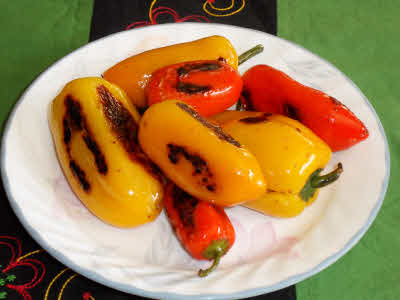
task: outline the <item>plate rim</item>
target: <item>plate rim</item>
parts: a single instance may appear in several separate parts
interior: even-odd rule
[[[330,266],[343,256],[357,244],[371,226],[381,208],[387,191],[390,175],[390,151],[386,134],[380,119],[372,105],[357,85],[340,70],[331,63],[323,58],[300,45],[294,42],[272,34],[250,28],[227,24],[209,23],[185,22],[185,23],[193,26],[206,27],[212,26],[234,28],[251,31],[282,40],[294,47],[313,55],[340,73],[348,83],[352,85],[362,98],[364,102],[371,111],[384,141],[386,173],[381,188],[378,200],[370,213],[366,222],[349,240],[340,250],[330,256],[308,271],[291,276],[274,284],[261,287],[248,289],[238,292],[231,293],[197,294],[181,294],[170,292],[156,292],[142,289],[129,285],[110,280],[89,269],[81,267],[73,262],[61,252],[48,245],[46,241],[41,236],[36,229],[33,228],[24,217],[23,213],[13,197],[7,173],[5,169],[6,159],[6,146],[8,134],[11,124],[14,119],[18,106],[22,104],[25,97],[36,83],[51,69],[59,63],[83,49],[92,46],[116,35],[133,34],[138,31],[147,30],[152,28],[185,26],[184,24],[176,23],[159,24],[138,28],[133,30],[125,30],[108,35],[94,41],[85,44],[64,56],[53,63],[42,72],[31,82],[18,99],[14,105],[5,122],[3,133],[1,137],[0,152],[0,157],[1,177],[6,195],[12,209],[20,222],[34,240],[54,258],[77,273],[81,274],[86,277],[105,286],[131,294],[147,297],[176,300],[183,300],[189,297],[200,300],[207,300],[216,299],[225,300],[245,298],[273,292],[282,289],[311,277]]]

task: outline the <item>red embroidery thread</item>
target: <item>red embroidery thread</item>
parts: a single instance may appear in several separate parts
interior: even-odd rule
[[[45,267],[42,262],[35,259],[21,257],[21,243],[17,238],[9,236],[0,236],[0,245],[4,245],[8,247],[11,251],[12,256],[9,262],[2,272],[4,274],[16,267],[24,266],[29,267],[34,271],[34,275],[32,279],[28,283],[16,285],[9,283],[5,285],[7,288],[12,289],[19,293],[23,298],[23,300],[30,300],[32,299],[30,295],[27,290],[35,287],[38,283],[42,281],[46,271]],[[17,246],[17,249],[15,249],[14,245],[6,240],[10,240],[15,242]]]

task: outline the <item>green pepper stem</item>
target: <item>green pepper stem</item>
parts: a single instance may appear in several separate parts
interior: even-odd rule
[[[327,174],[320,176],[316,176],[312,178],[311,182],[311,186],[314,188],[321,188],[325,186],[330,184],[338,179],[343,171],[343,167],[341,163],[338,163],[338,165],[336,169]]]
[[[212,265],[209,268],[205,269],[200,269],[198,272],[198,276],[203,277],[205,277],[211,273],[218,265],[220,261],[220,259],[223,254],[221,251],[215,258]]]
[[[256,55],[260,53],[264,50],[264,47],[260,44],[259,44],[243,53],[238,57],[238,65],[240,65],[249,59]]]
[[[202,256],[207,259],[211,260],[213,259],[214,260],[212,265],[208,269],[202,270],[201,268],[198,272],[198,274],[201,278],[206,276],[214,270],[218,265],[221,257],[229,250],[230,246],[229,240],[227,237],[226,239],[214,240],[210,243],[208,247],[202,252]]]
[[[338,165],[336,169],[329,173],[325,175],[319,176],[320,172],[321,174],[322,168],[320,168],[314,171],[309,178],[300,192],[300,196],[305,202],[309,202],[307,201],[314,196],[317,189],[325,186],[337,180],[342,172],[343,172],[343,167],[341,163],[338,163]]]

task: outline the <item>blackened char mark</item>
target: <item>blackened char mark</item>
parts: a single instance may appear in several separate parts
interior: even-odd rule
[[[189,63],[184,65],[177,70],[178,78],[178,82],[176,87],[177,91],[185,93],[190,95],[193,94],[203,93],[207,92],[213,88],[207,85],[203,86],[191,83],[180,81],[185,77],[192,72],[206,72],[218,70],[222,67],[220,61],[215,62],[195,63]]]
[[[196,155],[189,155],[187,159],[191,162],[194,168],[193,175],[195,175],[203,173],[205,171],[209,172],[207,165],[207,163],[200,157]]]
[[[71,159],[69,165],[71,170],[73,174],[78,180],[82,188],[87,192],[89,192],[91,187],[89,182],[87,181],[85,172],[83,171],[75,161]]]
[[[66,110],[63,120],[63,139],[66,149],[68,156],[70,156],[70,144],[72,136],[72,131],[80,131],[82,128],[82,123],[81,108],[79,103],[73,100],[71,96],[67,95],[64,101],[64,103]]]
[[[177,91],[185,93],[190,95],[193,94],[204,93],[210,90],[212,88],[209,86],[202,86],[190,83],[186,83],[181,81],[179,81],[177,87],[176,86]]]
[[[70,147],[70,143],[73,133],[77,132],[81,132],[86,145],[93,155],[94,155],[95,163],[99,172],[104,175],[108,172],[108,167],[106,163],[105,158],[101,151],[101,150],[90,131],[80,103],[72,98],[70,95],[67,95],[65,99],[66,112],[63,121],[64,142],[66,146],[68,155],[71,161]],[[78,163],[74,162],[75,166]]]
[[[79,102],[74,100],[70,95],[67,95],[65,99],[66,111],[66,116],[65,116],[68,120],[73,131],[78,130],[78,131],[83,129],[84,123],[81,106]]]
[[[131,158],[135,160],[139,157],[142,161],[141,155],[142,151],[138,143],[137,136],[138,129],[138,125],[131,114],[118,99],[116,99],[108,89],[103,85],[99,85],[97,89],[102,105],[104,114],[106,117],[111,128],[113,133],[124,148],[130,155]]]
[[[70,126],[67,118],[64,117],[63,122],[63,136],[64,144],[66,145],[67,149],[67,153],[70,153],[69,145],[71,140],[72,135]]]
[[[297,108],[290,104],[286,102],[283,106],[283,111],[284,115],[288,117],[296,120],[301,121],[300,119],[300,115]]]
[[[209,62],[194,64],[192,63],[186,64],[177,70],[178,76],[185,76],[194,71],[205,72],[217,70],[221,68],[222,67],[220,63],[218,63],[219,61],[215,62]]]
[[[69,161],[69,166],[74,177],[76,177],[84,191],[89,192],[90,190],[90,184],[86,178],[86,173],[71,156],[71,140],[74,133],[82,133],[83,138],[88,148],[93,154],[95,158],[95,162],[98,170],[101,174],[105,175],[108,169],[103,155],[94,139],[91,135],[79,101],[74,100],[71,95],[67,95],[64,100],[64,103],[66,110],[63,120],[63,139],[66,149]]]
[[[343,105],[340,101],[335,98],[331,96],[328,96],[329,98],[335,106],[341,106]]]
[[[183,149],[183,147],[181,147],[171,144],[169,144],[167,145],[168,149],[168,157],[172,164],[177,164],[179,159],[179,155],[182,153]]]
[[[104,85],[99,85],[97,89],[103,109],[104,114],[108,121],[113,133],[133,161],[140,163],[153,177],[160,181],[162,180],[161,170],[153,163],[150,160],[143,152],[138,142],[137,137],[138,125],[130,113],[119,100],[115,98],[112,94]]]
[[[179,162],[181,156],[189,162],[190,162],[193,168],[192,176],[200,176],[201,178],[199,184],[206,187],[209,191],[213,192],[216,190],[216,186],[213,182],[213,175],[208,166],[207,162],[203,158],[196,154],[190,153],[183,147],[178,145],[172,144],[167,144],[168,150],[168,157],[171,163],[176,164]]]
[[[329,98],[334,105],[334,108],[333,109],[337,112],[340,107],[345,109],[349,111],[350,111],[344,104],[335,98],[331,96],[329,96]]]
[[[104,175],[108,172],[108,167],[106,163],[105,158],[98,145],[94,139],[93,138],[93,137],[86,133],[85,132],[82,136],[87,147],[92,153],[94,156],[96,165],[99,172]]]
[[[231,136],[223,131],[221,127],[215,124],[210,122],[201,116],[187,104],[181,102],[177,102],[176,105],[181,109],[189,114],[195,119],[201,123],[204,126],[210,129],[215,133],[218,138],[240,148],[241,146],[239,142],[237,141]]]
[[[177,164],[179,160],[180,155],[182,155],[185,159],[191,163],[194,169],[193,174],[191,175],[195,175],[200,174],[206,172],[211,176],[208,177],[212,177],[212,175],[209,169],[208,170],[207,162],[198,155],[189,153],[183,146],[180,146],[172,144],[167,144],[168,150],[168,157],[170,161],[174,164]]]
[[[195,175],[200,174],[205,172],[209,173],[210,177],[212,175],[208,168],[207,163],[207,162],[198,155],[194,154],[190,154],[184,147],[172,144],[167,144],[168,150],[168,157],[170,161],[174,164],[178,164],[180,155],[182,155],[185,159],[191,163],[194,169],[193,174],[191,175]]]
[[[132,153],[139,151],[139,146],[137,140],[137,134],[138,126],[130,113],[122,104],[118,99],[116,99],[106,87],[100,84],[97,89],[102,105],[104,114],[109,122],[110,125],[113,132],[116,136],[127,152]]]
[[[180,219],[185,228],[189,228],[194,227],[194,213],[196,208],[198,204],[198,200],[176,186],[174,186],[172,193],[173,201],[173,205],[175,209],[178,213]]]
[[[273,114],[270,113],[265,113],[259,116],[253,117],[248,117],[238,120],[241,122],[249,124],[255,124],[263,122],[267,122],[269,117]]]
[[[210,192],[214,192],[216,187],[215,188],[215,184],[213,185],[214,184],[208,184],[206,187]]]

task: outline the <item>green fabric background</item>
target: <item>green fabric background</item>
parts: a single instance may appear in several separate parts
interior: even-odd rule
[[[333,265],[317,275],[297,285],[298,300],[349,300],[391,300],[400,299],[400,237],[398,231],[400,227],[400,187],[397,183],[400,177],[400,87],[399,80],[400,58],[400,2],[396,0],[379,1],[375,0],[323,0],[315,1],[293,0],[278,0],[278,35],[301,45],[331,62],[357,84],[373,105],[383,124],[387,135],[391,154],[391,176],[388,191],[382,208],[376,220],[361,241],[346,255]]]
[[[0,0],[0,28],[1,32],[0,47],[0,111],[1,131],[4,127],[4,122],[13,105],[30,82],[54,62],[78,47],[87,43],[90,30],[90,24],[93,6],[93,0],[53,0],[49,1],[39,0],[18,0],[14,1]]]
[[[332,266],[315,276],[297,285],[298,300],[339,300],[388,300],[399,299],[400,289],[400,239],[398,233],[400,221],[400,187],[394,183],[399,180],[400,164],[400,85],[397,79],[400,67],[400,22],[398,16],[400,9],[400,2],[396,0],[352,0],[320,0],[316,1],[296,0],[278,0],[278,35],[301,45],[331,62],[356,83],[372,103],[381,119],[388,137],[391,153],[391,178],[387,195],[380,213],[365,237],[344,257]],[[0,122],[4,120],[21,93],[37,75],[59,58],[87,42],[89,34],[93,0],[61,0],[41,1],[23,0],[11,1],[1,0],[0,5],[0,26],[2,34],[0,41]]]

